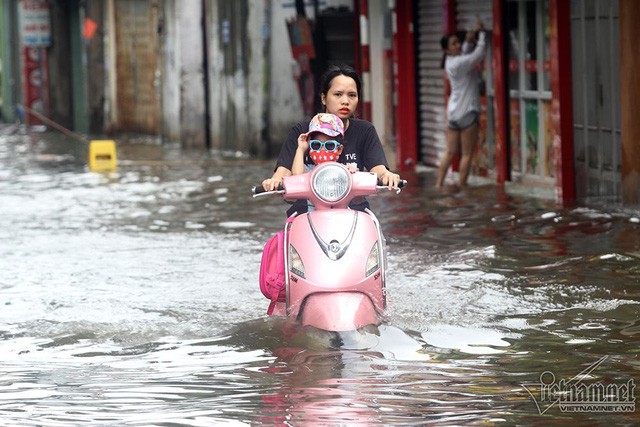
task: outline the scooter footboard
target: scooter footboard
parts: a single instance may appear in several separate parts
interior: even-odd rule
[[[365,294],[357,292],[338,292],[336,293],[315,293],[310,295],[306,298],[299,317],[300,323],[304,326],[313,326],[317,328],[332,331],[344,331],[355,330],[368,325],[377,325],[381,323],[376,311],[373,301]]]

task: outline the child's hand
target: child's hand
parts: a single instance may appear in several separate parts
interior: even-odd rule
[[[299,135],[298,140],[298,149],[299,149],[305,152],[308,150],[309,146],[309,133],[303,133]]]
[[[355,163],[348,163],[344,166],[346,166],[349,172],[353,174],[354,173],[358,171],[357,164]]]

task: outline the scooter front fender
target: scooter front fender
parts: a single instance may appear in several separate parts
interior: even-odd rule
[[[377,314],[373,301],[365,294],[357,292],[332,292],[322,293],[310,294],[305,300],[299,314],[300,323],[304,326],[313,326],[317,328],[332,331],[346,331],[355,330],[368,325],[379,325],[381,321]]]

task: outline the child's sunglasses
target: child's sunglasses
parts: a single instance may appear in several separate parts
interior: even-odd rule
[[[327,152],[332,152],[336,150],[341,144],[336,140],[332,140],[322,141],[313,139],[309,141],[309,145],[311,150],[315,151],[319,151],[323,146]]]

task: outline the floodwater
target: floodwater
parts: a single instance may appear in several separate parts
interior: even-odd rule
[[[0,425],[41,426],[94,425],[98,426],[323,425],[638,425],[639,418],[635,408],[635,381],[640,378],[640,212],[615,208],[558,208],[552,201],[499,191],[494,185],[477,184],[462,192],[435,192],[430,171],[407,175],[411,186],[400,195],[381,194],[370,200],[383,225],[388,251],[388,309],[384,326],[343,334],[304,330],[284,320],[266,317],[267,300],[259,292],[257,281],[262,245],[283,223],[286,205],[279,199],[251,199],[250,188],[269,174],[273,162],[257,162],[232,153],[206,156],[182,153],[174,147],[136,141],[119,145],[120,164],[117,174],[105,175],[87,172],[85,145],[55,135],[0,131]]]

